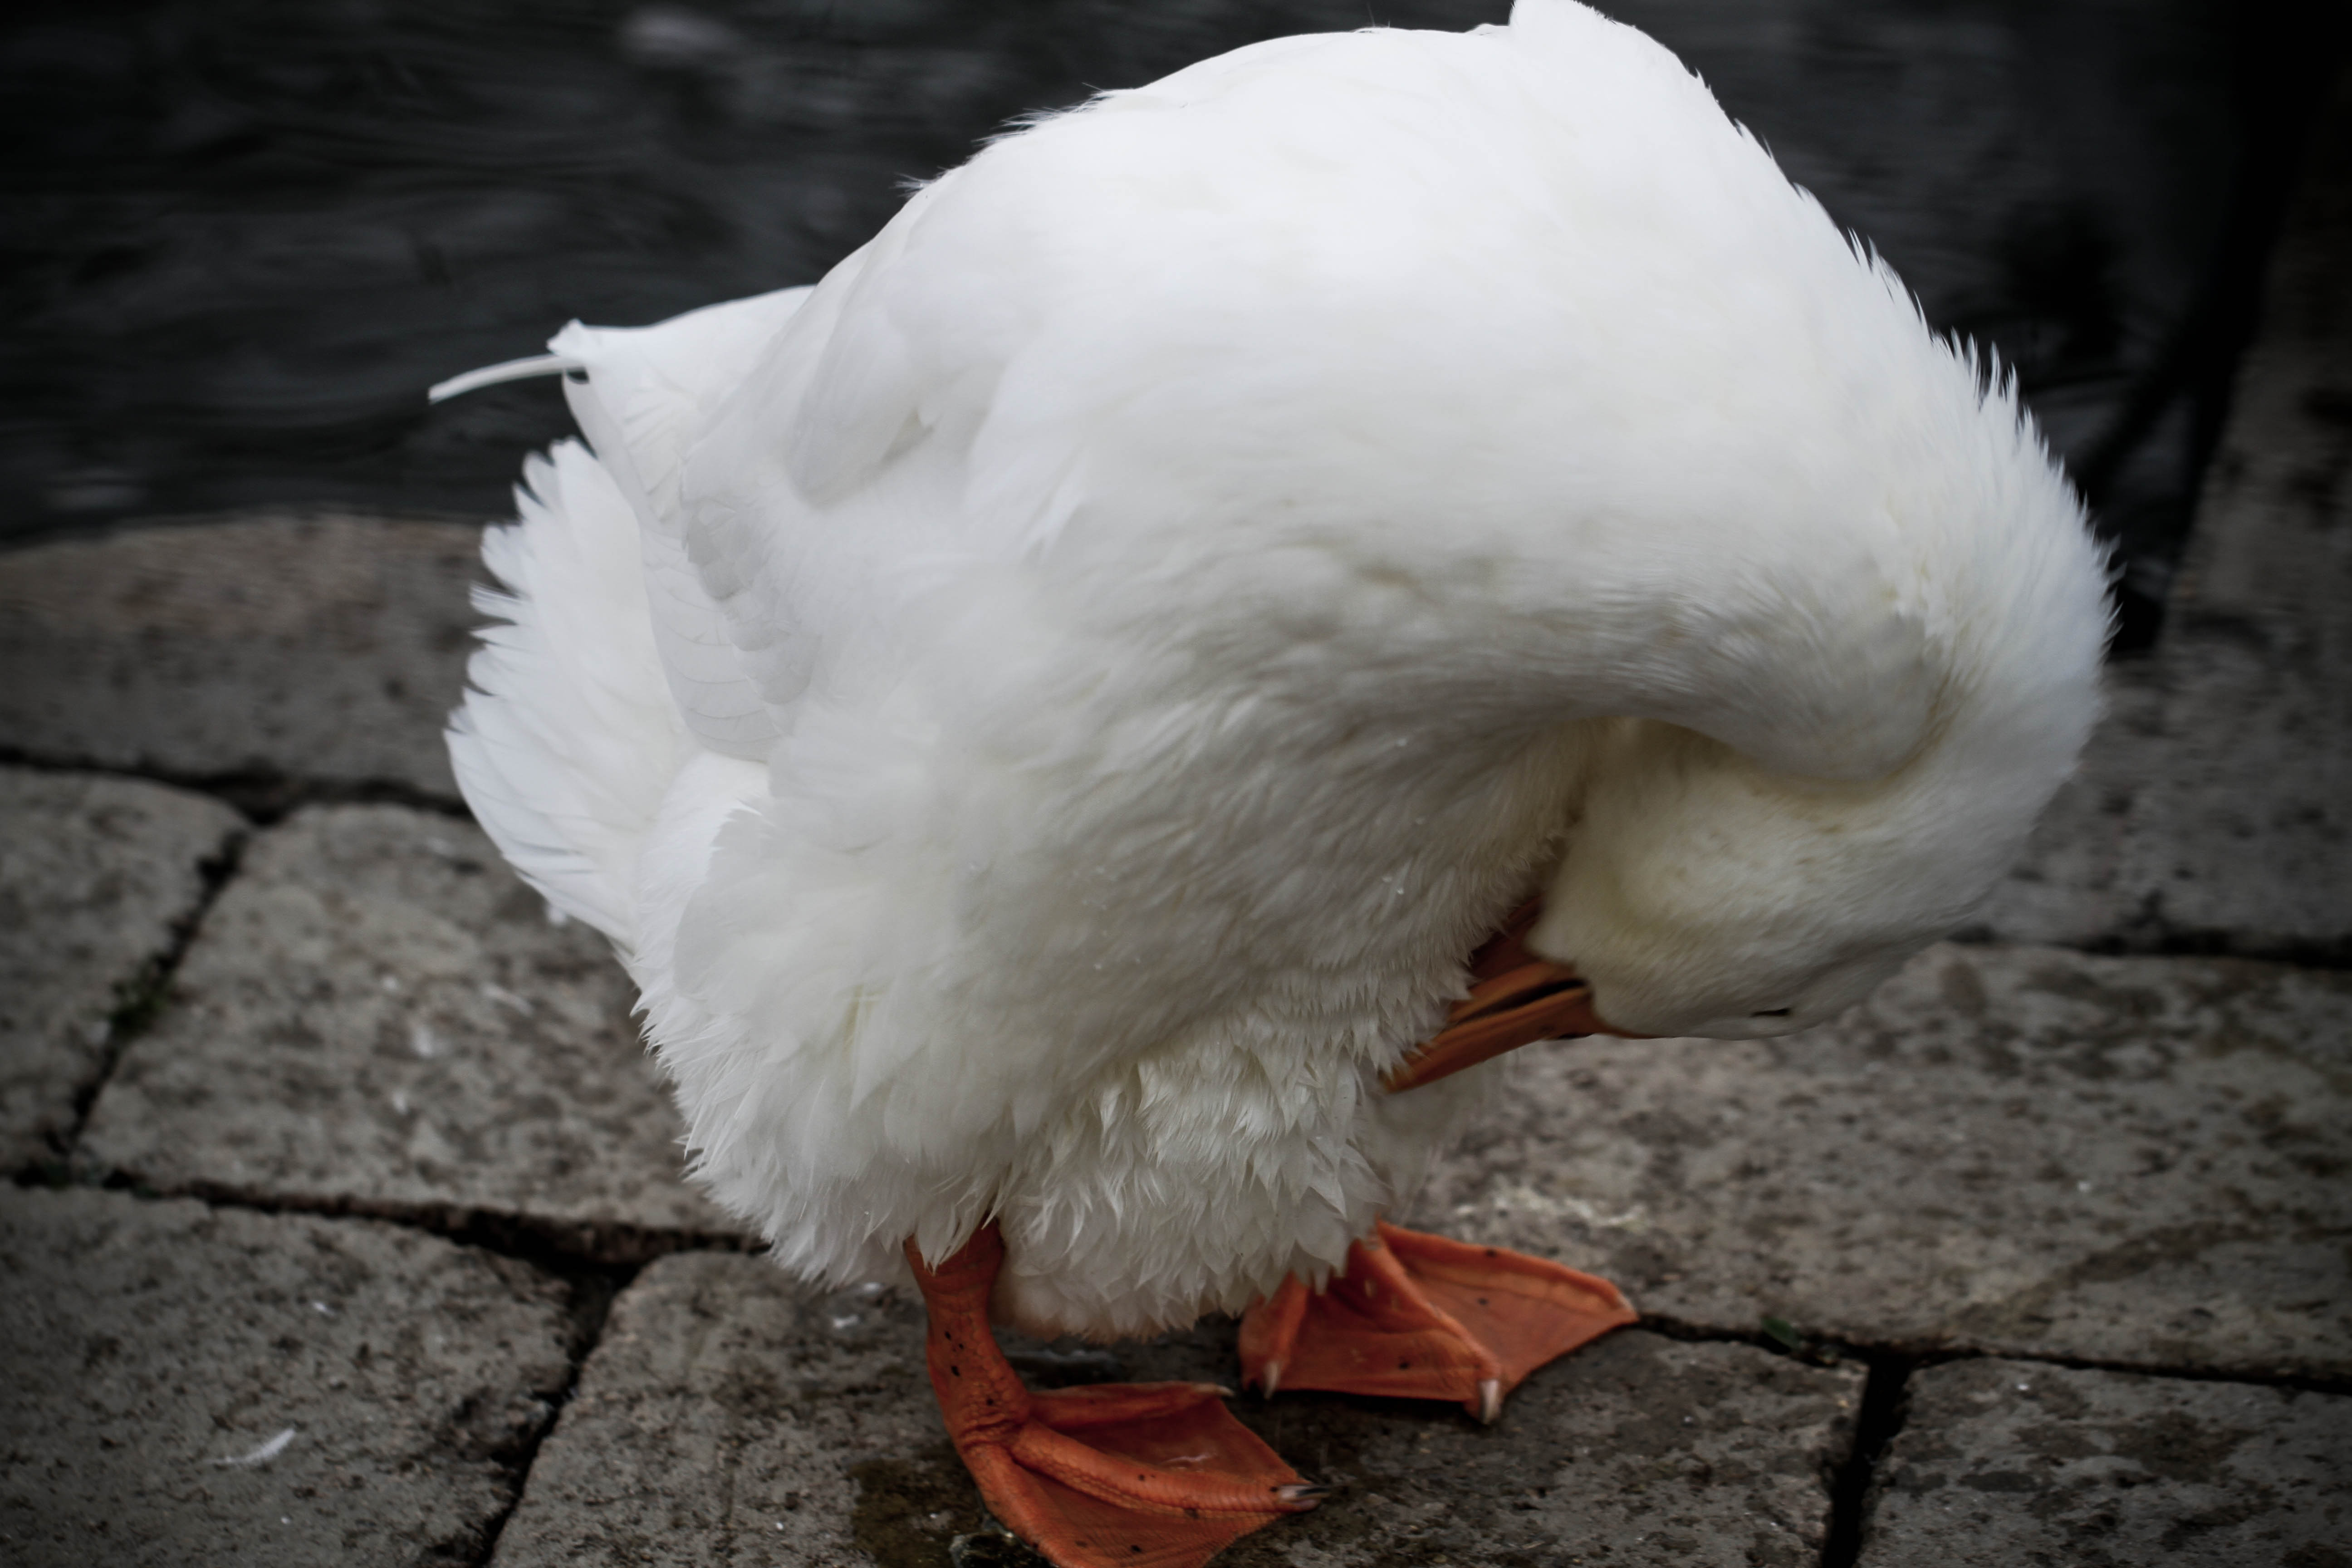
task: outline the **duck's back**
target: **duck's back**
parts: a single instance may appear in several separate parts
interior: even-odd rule
[[[1090,620],[1227,627],[1237,665],[1280,656],[1239,617],[1283,566],[1312,557],[1387,579],[1434,576],[1473,553],[1509,560],[1572,489],[1593,512],[1699,520],[1681,553],[1732,560],[1706,530],[1778,489],[1804,514],[1813,441],[1885,413],[1883,401],[1803,374],[1826,340],[1909,311],[1665,50],[1578,5],[1521,5],[1509,29],[1286,37],[1213,59],[1000,142],[929,187],[820,285],[717,306],[646,330],[568,329],[550,346],[579,368],[566,390],[594,455],[566,447],[528,471],[521,521],[489,547],[516,624],[490,637],[456,742],[469,797],[550,896],[628,942],[629,838],[647,831],[668,776],[698,751],[768,765],[814,694],[837,716],[884,704],[917,662],[953,671],[1033,656],[1044,595]],[[1377,594],[1335,606],[1370,641],[1391,637]]]

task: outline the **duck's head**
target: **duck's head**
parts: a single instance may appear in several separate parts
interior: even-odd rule
[[[1961,923],[2012,857],[2041,803],[2041,791],[2020,779],[2005,798],[1966,798],[1962,791],[1998,783],[1943,776],[1931,760],[1886,781],[1835,781],[1774,773],[1714,740],[1670,726],[1635,722],[1616,728],[1526,943],[1531,954],[1557,963],[1584,982],[1592,1027],[1612,1033],[1740,1038],[1786,1034],[1822,1021],[1864,997],[1912,954]]]
[[[1831,742],[1792,723],[1776,736],[1739,735],[1749,714],[1717,714],[1717,733],[1655,718],[1603,720],[1578,725],[1584,745],[1573,816],[1542,892],[1472,958],[1473,990],[1444,1031],[1391,1076],[1394,1089],[1431,1081],[1534,1039],[1580,1034],[1750,1038],[1789,1034],[1824,1021],[1865,997],[1916,952],[1963,924],[2011,861],[2096,714],[2095,600],[2078,616],[2048,619],[2060,637],[2017,636],[1969,680],[1951,681],[1907,724]],[[1802,714],[1788,691],[1750,712]],[[1891,700],[1874,710],[1884,719],[1906,704]]]

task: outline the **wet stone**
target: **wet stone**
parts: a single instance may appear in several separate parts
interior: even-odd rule
[[[129,1047],[96,1105],[79,1152],[86,1163],[164,1190],[525,1228],[556,1245],[607,1258],[640,1258],[688,1236],[731,1237],[734,1227],[681,1179],[680,1126],[630,1015],[635,995],[602,937],[579,924],[558,926],[477,829],[457,820],[392,805],[310,808],[256,838],[184,958],[156,1024]]]
[[[1908,1387],[1905,1423],[1879,1469],[1868,1506],[1860,1568],[2010,1568],[2018,1563],[2062,1563],[2076,1568],[2133,1568],[2158,1563],[2189,1568],[2341,1568],[2352,1555],[2352,1397],[2242,1384],[2175,1380],[1997,1360],[1937,1365],[1915,1374]]]
[[[619,1299],[574,1399],[539,1453],[520,1506],[499,1540],[499,1568],[562,1563],[947,1564],[956,1538],[993,1529],[944,1433],[925,1372],[919,1303],[877,1290],[808,1295],[761,1258],[703,1252],[660,1258]],[[1234,1399],[1234,1412],[1309,1478],[1338,1489],[1318,1510],[1241,1539],[1218,1558],[1222,1568],[1439,1563],[1812,1563],[1823,1543],[1830,1472],[1847,1450],[1863,1377],[1857,1368],[1814,1366],[1736,1344],[1681,1342],[1629,1331],[1606,1338],[1530,1378],[1492,1429],[1445,1405],[1305,1394]],[[1130,1379],[1234,1380],[1232,1323],[1218,1320],[1148,1344],[1044,1346],[1005,1336],[1014,1364],[1034,1387]]]
[[[475,1561],[513,1493],[516,1465],[566,1382],[569,1322],[562,1285],[526,1265],[379,1222],[265,1215],[83,1190],[51,1192],[0,1189],[0,1559],[23,1568],[194,1568],[198,1565],[388,1564]]]
[[[244,825],[236,813],[207,798],[142,782],[0,767],[0,1165],[16,1170],[63,1156],[80,1106],[96,1088],[120,1030],[142,1007],[156,972],[204,897],[205,866],[224,854]]]
[[[1754,1334],[1769,1316],[1808,1336],[1923,1350],[1966,1348],[2213,1372],[2341,1377],[2352,1371],[2352,976],[2228,960],[2110,959],[2053,950],[1944,945],[1921,955],[1870,1001],[1820,1029],[1766,1042],[1584,1040],[1518,1052],[1510,1093],[1436,1173],[1416,1222],[1473,1240],[1514,1246],[1612,1278],[1644,1312],[1719,1331]]]
[[[2147,868],[2168,923],[2182,931],[2219,933],[2229,947],[2309,948],[2352,957],[2352,70],[2338,68],[2332,104],[2319,115],[2293,207],[2272,260],[2258,335],[2239,365],[2229,426],[2213,458],[2192,543],[2171,600],[2179,637],[2168,653],[2168,733],[2182,747],[2182,763],[2152,775],[2135,812],[2157,827],[2169,853]]]
[[[478,575],[479,528],[457,523],[325,514],[254,517],[53,542],[0,556],[0,732],[16,751],[44,762],[142,770],[179,777],[394,784],[453,800],[457,793],[440,735],[448,711],[459,701],[476,616],[467,597]]]
[[[2258,333],[2237,369],[2228,424],[2211,463],[2155,658],[2114,668],[2114,714],[1985,918],[1988,929],[2010,940],[2178,947],[2339,962],[2352,957],[2352,73],[2339,73],[2333,107],[2321,114],[2293,208],[2271,260]]]

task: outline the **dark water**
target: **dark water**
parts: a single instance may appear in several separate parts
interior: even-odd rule
[[[895,211],[902,181],[950,167],[1010,115],[1148,80],[1202,56],[1281,33],[1381,24],[1458,27],[1505,16],[1504,0],[1240,4],[1223,0],[657,4],[200,0],[126,8],[19,3],[0,32],[0,243],[7,280],[0,354],[0,535],[24,537],[142,515],[319,500],[480,515],[500,512],[521,452],[565,428],[551,387],[503,387],[428,411],[421,389],[459,369],[533,352],[565,320],[637,323],[715,300],[814,279]],[[1607,8],[1676,47],[1835,213],[1886,251],[1940,323],[1997,343],[2132,558],[2141,589],[2160,592],[2242,325],[2305,82],[2292,33],[2273,13],[2202,0],[1623,0]]]

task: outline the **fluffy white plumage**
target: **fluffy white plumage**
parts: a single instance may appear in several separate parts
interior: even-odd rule
[[[1910,952],[1967,918],[2068,769],[2095,716],[2104,569],[2073,497],[2005,389],[1927,330],[1895,277],[1853,247],[1665,50],[1568,0],[1521,0],[1507,29],[1297,37],[1244,49],[1026,129],[931,184],[824,281],[628,331],[571,327],[552,342],[593,453],[571,443],[529,468],[520,519],[486,546],[501,594],[450,742],[467,799],[509,858],[558,906],[609,932],[633,970],[704,1182],[805,1276],[894,1276],[904,1237],[940,1258],[992,1213],[1009,1246],[999,1307],[1031,1328],[1117,1335],[1241,1307],[1292,1272],[1327,1273],[1475,1107],[1491,1068],[1391,1098],[1377,1079],[1441,1021],[1471,948],[1530,889],[1549,889],[1536,945],[1591,977],[1601,1015],[1645,1033],[1748,1036],[1797,1029],[1861,996]]]

